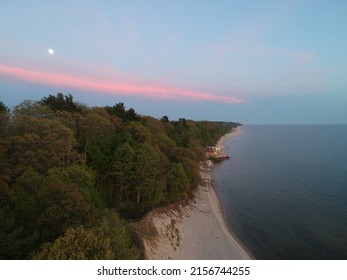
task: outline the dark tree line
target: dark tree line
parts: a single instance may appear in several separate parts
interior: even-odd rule
[[[170,121],[166,115],[160,120],[147,116],[140,116],[131,108],[127,110],[123,103],[116,104],[112,107],[89,107],[75,103],[72,96],[60,93],[55,96],[51,94],[37,102],[29,100],[24,101],[11,111],[0,101],[0,259],[137,259],[142,255],[136,246],[124,220],[138,218],[157,206],[178,201],[189,195],[199,183],[199,161],[204,160],[203,146],[217,142],[220,137],[238,124],[232,123],[184,120]]]

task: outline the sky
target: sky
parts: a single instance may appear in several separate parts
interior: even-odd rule
[[[127,108],[133,107],[138,114],[159,117],[166,115],[171,119],[185,118],[197,120],[237,121],[246,124],[314,124],[347,123],[347,1],[343,0],[290,0],[285,1],[203,0],[128,1],[106,0],[93,1],[69,0],[52,1],[0,0],[0,100],[10,107],[17,105],[25,99],[39,100],[43,97],[60,92],[73,95],[75,100],[90,106],[110,106],[123,101]],[[48,49],[53,49],[55,53],[49,54]]]

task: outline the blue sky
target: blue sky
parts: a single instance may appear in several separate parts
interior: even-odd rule
[[[199,120],[203,119],[233,121],[248,123],[347,123],[347,1],[328,1],[311,0],[289,1],[208,1],[110,1],[31,1],[1,0],[0,6],[0,99],[8,106],[16,105],[25,99],[38,100],[45,96],[59,92],[71,93],[77,100],[92,106],[112,105],[124,101],[127,107],[134,107],[138,113],[160,117],[165,114],[172,119],[183,117]],[[55,50],[53,56],[48,53],[49,47]]]

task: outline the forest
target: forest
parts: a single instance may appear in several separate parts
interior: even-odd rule
[[[98,107],[90,107],[74,100],[73,95],[59,93],[45,97],[38,101],[26,100],[10,109],[0,100],[0,259],[141,259],[142,255],[133,233],[129,229],[127,225],[130,221],[138,220],[155,207],[161,207],[190,197],[200,182],[199,163],[205,160],[204,146],[215,144],[220,137],[240,124],[231,122],[194,121],[183,118],[173,121],[164,115],[160,120],[150,116],[140,115],[132,108],[128,109],[121,101],[112,106]]]

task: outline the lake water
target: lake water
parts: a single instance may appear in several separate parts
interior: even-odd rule
[[[228,146],[224,151],[232,159],[215,164],[213,169],[214,183],[223,203],[228,221],[235,234],[253,254],[258,259],[347,259],[347,125],[255,125],[240,127],[240,134],[232,137],[224,143]]]

